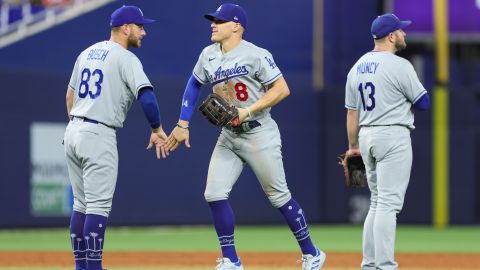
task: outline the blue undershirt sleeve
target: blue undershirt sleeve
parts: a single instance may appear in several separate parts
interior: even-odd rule
[[[190,121],[191,118],[194,110],[196,108],[196,104],[198,100],[200,91],[202,84],[192,75],[188,81],[185,90],[183,97],[180,116],[180,120]]]
[[[152,128],[159,128],[161,123],[158,103],[155,95],[153,91],[153,88],[149,87],[145,87],[139,90],[138,99],[139,100],[144,113],[150,124]]]
[[[424,111],[430,108],[430,100],[429,95],[430,94],[426,93],[420,97],[413,105],[414,108],[418,110]]]

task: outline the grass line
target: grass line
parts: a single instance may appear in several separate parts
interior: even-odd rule
[[[165,227],[129,228],[109,228],[106,236],[105,249],[111,251],[219,251],[216,233],[211,226],[167,226]],[[451,252],[480,253],[480,226],[457,226],[444,229],[435,229],[430,226],[401,226],[397,229],[396,252]],[[38,250],[49,251],[66,251],[70,249],[70,242],[68,229],[8,230],[0,230],[0,251],[34,251]],[[236,226],[235,241],[239,250],[247,251],[298,252],[298,246],[287,226]],[[361,252],[361,244],[362,230],[361,226],[342,225],[332,226],[315,225],[310,227],[313,242],[323,249],[333,252]]]

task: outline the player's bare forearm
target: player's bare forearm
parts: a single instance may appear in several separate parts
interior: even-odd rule
[[[162,127],[163,126],[160,126],[156,128],[152,128],[151,131],[153,133],[161,133],[161,132],[165,133]]]
[[[70,112],[72,108],[73,104],[74,95],[74,91],[72,89],[68,88],[66,94],[66,105],[68,117],[70,114]]]
[[[250,113],[253,113],[271,107],[277,104],[289,95],[290,91],[287,84],[285,80],[282,76],[273,83],[271,88],[266,92],[264,96],[254,103],[249,107]]]
[[[177,123],[178,125],[184,128],[188,128],[189,126],[189,121],[179,119]]]
[[[348,109],[347,114],[347,132],[349,145],[349,149],[358,149],[359,147],[358,136],[359,130],[358,119],[358,115],[357,111]]]

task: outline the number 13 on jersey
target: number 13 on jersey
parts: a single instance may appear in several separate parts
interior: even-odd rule
[[[375,96],[374,98],[375,92],[375,87],[373,83],[371,82],[367,82],[364,84],[360,83],[358,87],[364,111],[372,111],[375,107]]]

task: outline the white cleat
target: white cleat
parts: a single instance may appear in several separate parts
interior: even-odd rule
[[[306,255],[302,255],[302,270],[321,270],[326,260],[326,254],[318,249],[317,247],[316,249],[316,254],[315,256],[308,254]]]
[[[220,258],[216,261],[218,264],[215,269],[216,270],[243,270],[243,267],[241,262],[240,259],[236,263],[232,263],[230,259],[228,258]]]

